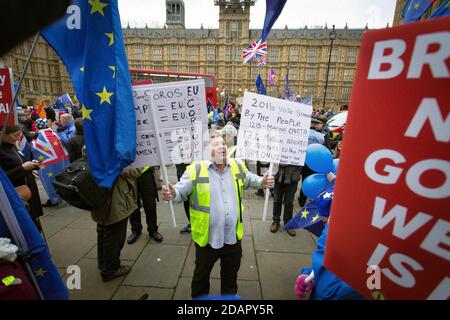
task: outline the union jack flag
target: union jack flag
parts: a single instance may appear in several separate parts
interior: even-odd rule
[[[57,193],[52,184],[56,176],[70,164],[68,154],[61,140],[57,134],[50,129],[44,129],[39,131],[37,139],[33,143],[33,147],[32,149],[34,158],[41,162],[40,169],[38,172],[39,177],[50,200],[54,204],[59,204],[62,200]]]
[[[257,66],[260,67],[267,64],[267,62],[265,58],[266,57],[264,57],[260,58],[257,62]]]
[[[262,42],[262,39],[260,39],[256,42],[254,42],[247,47],[247,48],[243,50],[243,63],[250,62],[255,60],[258,58],[265,57],[267,54],[267,43],[266,41]]]

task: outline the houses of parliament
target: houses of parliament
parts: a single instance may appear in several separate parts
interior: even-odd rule
[[[285,95],[285,77],[288,72],[291,94],[297,93],[302,97],[313,95],[313,106],[337,110],[340,105],[349,103],[359,50],[363,33],[368,29],[350,29],[346,26],[342,29],[336,29],[330,58],[330,46],[333,33],[330,25],[320,29],[307,27],[296,29],[272,29],[267,40],[267,65],[258,69],[255,62],[242,64],[242,50],[261,36],[261,29],[250,29],[250,12],[255,0],[213,0],[219,11],[219,29],[185,29],[185,5],[183,0],[166,0],[166,21],[163,28],[123,28],[124,41],[130,68],[140,69],[198,73],[215,75],[217,82],[217,91],[223,91],[235,98],[242,96],[245,91],[255,91],[255,78],[259,72],[267,85],[268,70],[272,68],[276,73],[278,82],[268,90],[274,95]],[[41,37],[34,52],[19,98],[22,104],[34,104],[44,96],[51,103],[66,91],[73,97],[74,93],[69,76],[64,65],[50,46]],[[2,57],[4,66],[12,68],[16,82],[18,82],[32,44],[31,38]],[[397,0],[393,25],[401,23],[401,13],[407,0]],[[325,104],[324,96],[327,73],[328,83]],[[441,4],[443,0],[437,0],[433,6],[434,9]]]

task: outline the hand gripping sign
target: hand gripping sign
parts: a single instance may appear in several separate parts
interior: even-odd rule
[[[349,114],[331,214],[324,265],[331,271],[366,297],[383,297],[387,299],[448,299],[450,295],[450,118],[450,17],[374,31],[366,32],[363,37],[351,101]],[[372,273],[378,273],[380,280],[376,289],[368,280]]]

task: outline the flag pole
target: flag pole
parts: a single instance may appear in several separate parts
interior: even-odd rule
[[[150,107],[150,108],[152,116],[153,126],[154,124],[155,137],[157,142],[157,146],[158,146],[161,165],[163,176],[163,181],[165,185],[169,188],[169,181],[168,177],[167,170],[164,158],[162,145],[161,140],[159,133],[160,132],[156,118],[156,114],[155,110],[153,106]],[[171,214],[173,225],[175,228],[177,227],[176,222],[173,205],[172,201],[170,199],[169,204],[169,206]]]
[[[1,146],[3,138],[4,131],[5,131],[7,126],[13,109],[19,93],[26,73],[34,50],[39,39],[40,34],[39,31],[36,35],[29,53],[23,70],[16,90],[13,96],[13,100],[12,101],[4,124],[0,133],[0,146]],[[12,82],[15,79],[11,79]]]
[[[269,200],[270,193],[270,189],[268,188],[266,188],[265,199],[264,203],[263,216],[262,220],[265,221],[266,221],[267,212]],[[266,174],[266,175],[271,176],[273,171],[273,162],[270,162],[269,168]]]

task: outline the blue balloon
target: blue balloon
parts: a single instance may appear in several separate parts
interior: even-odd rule
[[[308,197],[313,199],[317,197],[325,188],[328,184],[329,183],[326,174],[313,174],[309,176],[302,182],[302,186],[301,189],[304,194]]]
[[[335,175],[337,172],[337,171],[339,163],[339,159],[334,159],[333,162],[333,167],[332,171]]]
[[[333,157],[329,149],[327,149],[324,145],[318,144],[310,144],[307,148],[305,161],[308,167],[314,171],[324,174],[331,172],[333,168]]]

